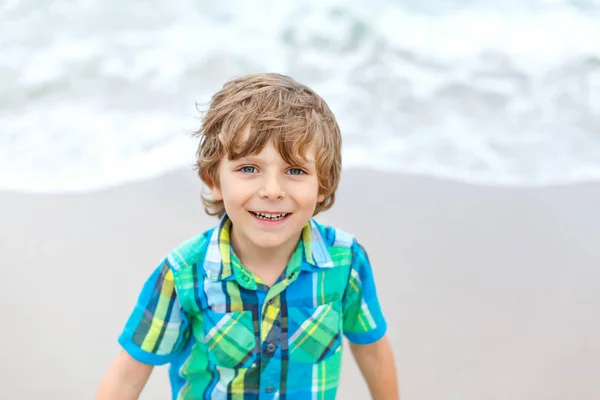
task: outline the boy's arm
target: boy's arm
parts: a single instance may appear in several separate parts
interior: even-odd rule
[[[152,365],[145,364],[138,361],[133,358],[125,351],[121,350],[117,356],[112,362],[105,374],[100,384],[94,400],[137,400],[149,377],[153,369]]]
[[[191,334],[189,325],[175,286],[173,271],[168,257],[158,266],[146,281],[125,326],[118,339],[122,349],[106,372],[97,391],[96,400],[111,399],[137,399],[145,385],[150,375],[154,365],[163,365],[171,362],[173,358],[181,354],[188,342]]]
[[[343,330],[346,337],[349,341],[352,352],[374,400],[399,400],[399,395],[393,353],[387,335],[387,324],[379,303],[374,276],[366,250],[356,240],[352,247],[352,266],[344,299],[343,316]]]
[[[372,399],[377,400],[399,400],[399,395],[396,370],[394,359],[390,344],[386,335],[382,339],[370,344],[362,345],[350,343],[350,347],[359,368],[367,383]]]

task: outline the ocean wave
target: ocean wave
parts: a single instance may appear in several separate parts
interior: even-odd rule
[[[481,1],[428,2],[376,0],[367,7],[360,1],[235,2],[235,7],[209,2],[154,0],[142,6],[134,2],[57,1],[45,8],[32,0],[3,2],[0,12],[0,169],[11,172],[0,175],[0,189],[33,192],[87,191],[155,176],[171,170],[192,165],[195,146],[188,134],[198,127],[197,101],[203,107],[227,78],[249,72],[270,70],[289,74],[315,88],[328,102],[338,117],[344,136],[344,163],[348,168],[359,167],[435,176],[480,184],[519,186],[551,185],[600,179],[600,48],[599,1],[509,1],[493,6]]]

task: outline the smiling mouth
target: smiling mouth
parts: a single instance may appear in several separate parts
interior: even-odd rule
[[[255,217],[262,220],[269,221],[277,221],[282,220],[292,214],[290,213],[266,213],[249,211]]]

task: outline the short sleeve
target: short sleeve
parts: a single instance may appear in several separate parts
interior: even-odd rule
[[[134,307],[118,340],[120,344],[132,357],[141,362],[152,365],[162,365],[168,363],[184,350],[187,344],[190,336],[188,321],[178,299],[172,271],[167,259],[157,268],[145,283]]]
[[[369,344],[377,341],[383,337],[387,329],[387,324],[382,313],[377,295],[375,282],[368,256],[365,250],[358,242],[354,241],[352,247],[352,265],[350,273],[349,280],[344,298],[343,313],[343,328],[344,334],[350,342],[357,344]]]

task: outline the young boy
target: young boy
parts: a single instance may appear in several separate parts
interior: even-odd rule
[[[364,248],[350,235],[338,229],[318,224],[312,216],[333,206],[341,168],[341,136],[335,117],[324,101],[312,90],[288,77],[276,74],[252,74],[230,81],[214,96],[198,134],[201,138],[196,158],[200,177],[210,190],[212,197],[203,199],[207,213],[221,218],[217,226],[181,244],[164,259],[147,281],[119,339],[123,349],[107,370],[95,399],[137,399],[154,366],[169,363],[173,399],[334,399],[339,381],[342,357],[342,335],[349,340],[352,352],[375,400],[399,399],[393,357],[386,335],[386,323],[378,302],[372,271]]]

